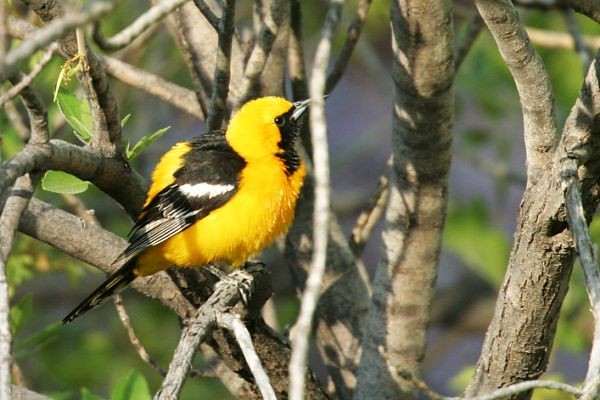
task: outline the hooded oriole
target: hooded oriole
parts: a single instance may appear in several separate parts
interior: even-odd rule
[[[68,315],[62,321],[67,323],[100,304],[107,298],[123,289],[138,276],[145,276],[170,267],[200,267],[215,261],[230,263],[233,267],[241,267],[250,256],[258,252],[287,230],[293,218],[295,205],[303,183],[305,168],[295,149],[295,143],[304,113],[308,106],[309,100],[293,103],[278,97],[265,97],[247,102],[231,120],[226,130],[214,131],[177,144],[164,154],[152,173],[152,183],[139,218],[129,234],[129,245],[118,257],[114,263],[127,261]]]

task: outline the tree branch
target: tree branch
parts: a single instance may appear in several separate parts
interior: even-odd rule
[[[268,56],[271,50],[277,36],[279,28],[285,14],[285,2],[281,0],[272,0],[269,8],[265,13],[264,19],[254,47],[251,52],[245,67],[238,98],[236,100],[236,105],[233,109],[238,109],[242,105],[249,100],[255,97],[258,93],[258,86],[261,74],[267,61]]]
[[[432,299],[434,295],[445,215],[447,207],[448,179],[451,156],[452,129],[454,108],[452,84],[454,76],[451,1],[392,1],[392,26],[394,97],[392,144],[393,163],[389,179],[389,198],[384,222],[383,245],[373,284],[373,291],[358,374],[357,398],[393,398],[414,396],[414,387],[389,371],[406,370],[415,376],[419,376],[424,355]]]
[[[211,108],[207,120],[207,127],[209,131],[215,130],[220,128],[225,112],[227,97],[229,89],[232,39],[234,32],[235,4],[235,0],[226,0],[223,10],[218,29],[218,49],[216,59],[212,91],[210,103]]]
[[[269,274],[263,267],[252,267],[245,270],[238,270],[227,276],[227,280],[216,285],[214,292],[205,303],[200,306],[194,316],[185,322],[185,326],[182,333],[180,341],[175,351],[166,376],[159,390],[155,395],[154,399],[176,399],[191,368],[191,363],[199,345],[208,338],[217,327],[217,315],[227,313],[236,304],[241,301],[240,287],[248,288],[249,299],[254,293],[254,288],[258,286],[263,287],[264,283],[256,282],[260,280],[269,279]]]
[[[327,125],[324,108],[324,96],[326,88],[327,68],[329,61],[333,36],[340,19],[343,2],[334,0],[330,4],[325,23],[321,32],[321,37],[315,53],[310,90],[311,99],[310,126],[312,135],[315,186],[315,199],[313,219],[313,252],[312,263],[301,301],[300,312],[291,335],[292,349],[292,356],[290,362],[290,400],[300,400],[304,398],[304,385],[305,367],[314,314],[320,294],[326,263],[330,202],[329,161],[327,131]]]
[[[248,330],[242,321],[239,315],[230,313],[219,313],[215,316],[219,327],[227,329],[233,333],[237,342],[238,343],[263,398],[267,400],[276,400],[276,396],[268,376],[265,372],[262,366],[253,344],[252,339]]]
[[[476,6],[494,38],[502,56],[512,75],[518,91],[522,109],[524,128],[524,135],[527,158],[527,171],[529,184],[534,184],[552,162],[552,150],[556,143],[557,131],[554,108],[554,101],[550,81],[541,59],[532,45],[512,3],[507,0],[475,0]]]
[[[75,28],[96,20],[111,11],[114,6],[114,2],[106,0],[96,0],[84,6],[81,10],[70,12],[43,27],[33,36],[23,42],[17,47],[9,52],[4,59],[0,63],[0,75],[6,74],[37,51],[46,47],[56,40],[62,37]]]
[[[576,157],[582,167],[578,171],[582,189],[583,208],[586,220],[590,220],[600,201],[599,186],[600,169],[593,154],[598,154],[600,133],[600,90],[598,86],[597,56],[565,125],[561,139],[544,175],[534,184],[529,182],[522,201],[513,248],[504,281],[500,289],[493,318],[488,330],[474,376],[466,392],[467,397],[490,392],[501,387],[538,378],[546,368],[553,341],[560,308],[568,288],[568,283],[575,257],[575,245],[568,224],[564,203],[564,194],[559,177],[562,170],[561,160]],[[521,399],[528,399],[532,393],[527,392],[514,396]]]
[[[343,75],[346,69],[362,30],[372,0],[360,0],[357,5],[356,10],[356,15],[348,27],[347,36],[339,55],[329,73],[327,80],[325,92],[326,94],[330,94],[333,90]]]
[[[166,80],[159,76],[138,68],[112,57],[100,55],[99,58],[107,73],[124,83],[132,87],[139,89],[160,99],[201,120],[204,120],[204,115],[200,107],[196,96],[193,91],[180,86]]]
[[[102,50],[109,51],[115,51],[123,48],[131,43],[142,34],[150,27],[164,18],[170,13],[189,0],[166,0],[156,4],[141,15],[133,22],[120,32],[108,39],[104,37],[98,25],[94,25],[93,37],[94,41]]]

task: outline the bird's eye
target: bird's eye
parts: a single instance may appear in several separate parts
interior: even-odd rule
[[[285,123],[285,118],[282,116],[278,116],[274,119],[274,123],[279,127],[282,127]]]

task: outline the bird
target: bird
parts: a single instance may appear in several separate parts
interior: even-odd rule
[[[291,102],[282,97],[270,96],[247,101],[232,117],[226,129],[214,130],[175,145],[162,156],[151,175],[151,183],[145,203],[128,236],[128,245],[112,264],[125,263],[63,319],[63,325],[70,322],[126,288],[137,277],[150,275],[173,266],[183,268],[202,267],[215,262],[224,262],[235,268],[241,268],[248,259],[270,244],[291,225],[306,173],[306,168],[296,149],[296,144],[310,100]]]

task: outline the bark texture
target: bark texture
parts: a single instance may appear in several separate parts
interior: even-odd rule
[[[600,170],[598,161],[591,154],[598,154],[600,131],[600,92],[597,84],[598,80],[598,71],[593,67],[588,77],[565,125],[562,138],[553,151],[553,160],[534,183],[529,182],[523,197],[514,243],[507,272],[498,297],[495,313],[484,343],[482,353],[473,378],[466,392],[468,397],[490,392],[495,389],[526,380],[536,379],[545,371],[552,346],[560,309],[568,288],[569,279],[576,256],[576,249],[568,225],[564,202],[564,195],[560,183],[561,161],[566,158],[576,158],[579,164],[578,176],[582,186],[582,199],[587,221],[589,222],[600,201]],[[530,391],[512,397],[526,400],[532,395]],[[593,65],[598,63],[598,55]]]
[[[406,371],[418,376],[426,342],[426,333],[436,278],[447,202],[448,175],[450,167],[453,113],[453,97],[452,84],[454,72],[451,1],[392,1],[392,12],[394,103],[392,140],[393,162],[390,180],[390,195],[384,224],[382,256],[376,274],[359,371],[356,398],[383,398],[414,397],[414,387],[399,377],[398,371]]]

